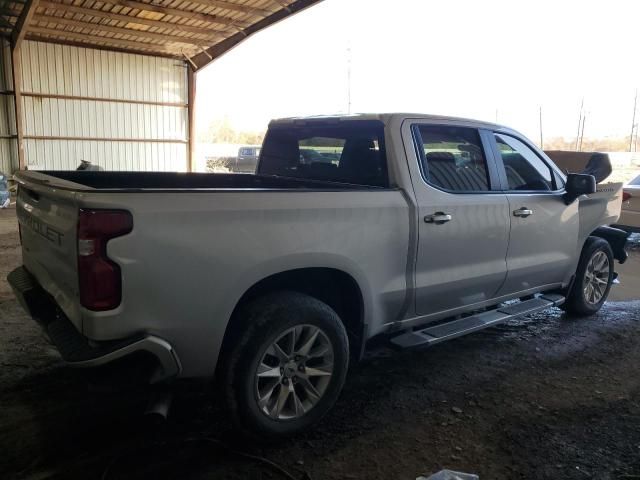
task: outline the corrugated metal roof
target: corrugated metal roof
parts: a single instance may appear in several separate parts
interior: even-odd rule
[[[196,68],[201,68],[239,43],[252,34],[322,0],[91,0],[25,0],[0,2],[0,35],[11,36],[22,13],[30,10],[31,15],[24,27],[27,39],[56,43],[186,59]]]

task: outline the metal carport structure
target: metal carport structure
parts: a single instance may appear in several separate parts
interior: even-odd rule
[[[80,159],[97,160],[110,169],[151,170],[191,170],[194,145],[195,73],[253,34],[316,3],[321,0],[92,0],[28,0],[22,1],[0,0],[0,170],[11,171],[29,166],[58,169],[72,168]]]

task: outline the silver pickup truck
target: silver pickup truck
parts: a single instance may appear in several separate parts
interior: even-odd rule
[[[24,263],[8,277],[24,308],[39,322],[69,365],[95,366],[145,355],[156,364],[149,381],[162,383],[178,377],[216,378],[238,430],[274,438],[307,429],[333,406],[342,388],[349,363],[360,359],[370,338],[383,337],[399,348],[427,346],[553,306],[562,306],[569,314],[589,315],[601,309],[614,279],[614,260],[625,261],[626,233],[607,227],[620,216],[621,188],[598,192],[592,175],[563,174],[546,155],[519,133],[501,126],[469,120],[410,114],[384,114],[286,119],[270,122],[255,175],[106,172],[19,172],[17,206]],[[318,162],[303,160],[300,151],[316,151]]]

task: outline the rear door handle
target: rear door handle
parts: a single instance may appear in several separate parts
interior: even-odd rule
[[[520,208],[520,209],[513,211],[513,215],[517,217],[527,217],[533,214],[533,210],[529,209],[525,207]]]
[[[439,225],[448,222],[452,220],[452,216],[443,212],[436,212],[435,214],[424,216],[424,223],[431,223]]]

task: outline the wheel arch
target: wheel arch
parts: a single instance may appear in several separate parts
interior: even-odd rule
[[[236,303],[224,333],[219,358],[222,359],[244,329],[239,313],[243,305],[266,294],[281,291],[293,291],[309,295],[327,304],[337,313],[344,325],[348,335],[351,357],[356,360],[361,357],[367,337],[365,294],[357,280],[350,274],[340,269],[328,267],[306,267],[292,269],[271,274],[257,281],[246,290]],[[224,363],[219,361],[218,366]]]
[[[611,247],[613,253],[614,259],[618,260],[619,263],[624,263],[628,257],[625,247],[628,238],[630,234],[623,230],[617,228],[606,226],[601,226],[592,232],[590,236],[601,238],[608,242]]]

